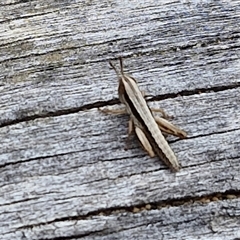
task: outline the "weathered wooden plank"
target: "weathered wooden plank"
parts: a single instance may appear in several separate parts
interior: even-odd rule
[[[13,19],[9,11],[0,29],[1,40],[0,49],[0,59],[1,63],[0,79],[2,79],[0,120],[2,124],[32,116],[43,115],[54,112],[75,110],[89,104],[112,99],[117,97],[115,89],[117,84],[114,72],[107,67],[107,61],[117,55],[128,56],[126,63],[129,72],[133,73],[142,84],[147,85],[148,92],[155,96],[172,93],[176,94],[182,91],[196,91],[196,89],[211,89],[217,87],[239,86],[239,65],[237,52],[239,34],[236,30],[239,25],[239,18],[233,13],[239,9],[237,1],[225,4],[188,5],[171,2],[167,5],[163,3],[153,5],[148,2],[133,1],[130,5],[135,7],[127,9],[127,5],[117,2],[112,6],[106,2],[98,10],[97,17],[93,17],[96,12],[95,5],[99,6],[98,0],[88,5],[73,2],[67,3],[67,9],[63,8],[64,4],[57,5],[51,9],[33,0],[31,4],[15,5],[20,14]],[[37,4],[37,12],[32,11],[32,5]],[[50,1],[49,6],[54,5],[55,1]],[[120,19],[119,11],[123,14]]]
[[[65,1],[12,1],[0,2],[0,137],[1,141],[0,162],[0,234],[5,239],[77,239],[147,239],[227,239],[240,238],[239,223],[240,117],[239,88],[240,84],[239,51],[239,1],[224,2],[214,1],[197,2],[149,1],[110,2],[106,1]],[[174,175],[156,158],[149,158],[134,139],[128,150],[124,150],[126,137],[127,116],[107,116],[99,112],[96,107],[115,103],[112,99],[117,98],[117,78],[106,62],[120,55],[125,57],[126,72],[133,74],[139,81],[140,88],[152,97],[151,105],[163,107],[171,115],[175,116],[174,122],[188,132],[189,139],[178,141],[169,136],[170,143],[184,168]],[[203,200],[204,205],[196,203]]]
[[[189,132],[189,139],[170,144],[176,152],[184,168],[179,173],[173,174],[156,158],[151,160],[136,143],[129,151],[124,151],[124,143],[127,121],[127,117],[115,117],[103,115],[96,110],[86,111],[73,114],[34,120],[1,128],[0,134],[2,141],[2,145],[0,157],[2,165],[7,160],[1,169],[2,186],[0,190],[8,194],[1,195],[2,211],[8,206],[8,213],[0,215],[3,228],[7,227],[11,218],[11,227],[8,231],[12,232],[27,225],[36,226],[59,219],[81,215],[85,216],[93,212],[116,208],[135,206],[143,203],[160,202],[164,200],[191,197],[205,196],[213,193],[239,189],[239,149],[240,131],[235,129],[239,123],[239,110],[232,114],[239,106],[230,99],[237,95],[238,90],[230,90],[216,93],[200,94],[198,98],[192,96],[170,100],[180,104],[171,105],[173,110],[178,111],[188,117],[184,124],[180,114],[176,120],[185,125]],[[198,111],[205,112],[206,121],[198,122]],[[222,128],[217,127],[211,128],[220,116]],[[213,98],[217,104],[208,111]],[[14,220],[17,211],[21,218],[20,223],[18,218]],[[218,104],[223,106],[221,113]],[[198,105],[193,103],[197,99]],[[98,126],[94,126],[98,119]],[[121,136],[119,141],[117,136]],[[1,232],[7,234],[10,232]]]
[[[156,239],[232,239],[238,239],[240,235],[239,225],[240,211],[239,201],[236,199],[213,202],[207,204],[197,202],[189,205],[171,207],[152,210],[143,209],[140,213],[126,212],[122,213],[114,211],[109,215],[90,216],[85,219],[77,218],[66,221],[59,221],[36,227],[29,229],[22,229],[22,232],[9,233],[7,236],[9,239],[24,236],[28,239],[40,239],[44,235],[45,239],[51,239],[54,233],[56,238],[59,237],[71,239],[71,238],[92,239],[147,239],[150,237]]]
[[[239,212],[240,214],[239,202],[237,199],[227,200],[208,203],[195,203],[188,205],[163,208],[153,210],[149,209],[142,209],[141,213],[125,212],[118,212],[114,211],[109,215],[105,216],[101,214],[96,216],[90,216],[85,219],[78,217],[66,219],[60,219],[45,225],[35,226],[31,228],[20,229],[15,232],[10,232],[5,235],[8,239],[14,238],[41,239],[43,235],[47,239],[51,239],[53,235],[56,237],[69,238],[74,237],[86,239],[124,239],[127,237],[131,239],[145,239],[150,236],[159,239],[209,239],[224,239],[236,239],[240,236],[239,225]]]
[[[95,152],[96,156],[101,152],[113,159],[123,153],[124,151],[117,152],[112,156],[113,149],[121,149],[124,145],[124,139],[117,144],[118,136],[126,138],[127,117],[117,116],[109,116],[99,112],[96,108],[88,111],[81,111],[76,113],[53,117],[41,118],[12,125],[7,126],[0,129],[1,139],[2,138],[0,159],[2,164],[35,158],[65,154],[73,152],[82,152],[91,151],[89,156]],[[239,105],[236,98],[239,94],[239,89],[231,90],[214,93],[203,94],[166,100],[151,105],[155,107],[164,107],[170,115],[176,116],[178,122],[174,122],[187,131],[190,139],[181,141],[181,143],[187,143],[195,138],[203,136],[222,134],[229,132],[234,135],[234,130],[238,130],[240,116]],[[203,146],[209,150],[212,146],[207,146],[207,141]],[[229,142],[229,146],[233,144]]]

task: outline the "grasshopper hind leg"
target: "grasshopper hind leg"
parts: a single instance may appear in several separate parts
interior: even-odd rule
[[[148,153],[151,156],[149,157],[154,157],[155,155],[154,151],[153,151],[152,147],[144,133],[140,128],[136,126],[135,129],[136,134],[141,143],[143,147]]]
[[[186,138],[187,138],[187,133],[179,128],[168,121],[166,119],[162,118],[155,116],[157,117],[154,117],[156,122],[158,125],[160,129],[163,133],[168,134],[181,138],[181,139]]]

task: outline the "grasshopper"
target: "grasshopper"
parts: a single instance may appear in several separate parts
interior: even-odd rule
[[[174,153],[163,135],[161,131],[168,134],[174,135],[181,138],[187,138],[187,133],[180,129],[166,120],[167,116],[163,110],[159,109],[150,109],[142,93],[139,89],[136,81],[133,77],[129,75],[124,73],[123,68],[123,62],[121,57],[119,58],[120,64],[120,74],[117,70],[114,65],[110,62],[109,63],[116,73],[119,78],[118,94],[121,103],[125,104],[125,109],[121,110],[102,110],[103,112],[123,114],[123,113],[127,113],[130,115],[129,128],[128,132],[130,136],[134,126],[135,132],[143,147],[148,153],[152,158],[156,154],[159,158],[163,160],[166,165],[170,167],[174,172],[179,171],[180,165]],[[152,112],[161,112],[164,117],[154,117]]]

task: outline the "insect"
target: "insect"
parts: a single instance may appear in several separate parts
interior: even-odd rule
[[[177,136],[181,138],[187,138],[187,133],[180,129],[166,120],[167,116],[163,110],[159,109],[150,109],[142,93],[139,89],[136,81],[133,77],[129,75],[124,73],[123,68],[123,61],[121,57],[119,58],[120,64],[120,73],[110,61],[109,64],[114,70],[119,78],[118,94],[121,102],[125,105],[125,109],[121,110],[100,110],[107,113],[116,113],[120,114],[127,113],[130,115],[129,128],[128,133],[130,135],[134,128],[136,134],[143,147],[148,153],[152,157],[156,155],[168,166],[174,171],[179,171],[180,165],[174,153],[163,135],[161,131],[165,133],[170,134]],[[161,112],[163,117],[153,116],[152,112]]]

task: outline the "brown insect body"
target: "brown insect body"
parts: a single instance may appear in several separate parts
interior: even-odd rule
[[[162,123],[166,129],[170,128],[168,132],[183,138],[186,137],[186,133],[170,123],[166,120],[162,121],[161,119],[156,122],[151,110],[148,106],[147,103],[138,87],[136,80],[132,76],[128,75],[123,72],[123,67],[122,58],[120,58],[121,75],[120,75],[110,61],[110,64],[115,71],[119,77],[119,83],[118,92],[120,101],[126,106],[126,110],[130,117],[134,125],[135,131],[141,143],[150,156],[158,155],[165,163],[167,165],[174,171],[178,171],[180,167],[179,163],[174,153],[170,147],[168,143],[162,134],[160,128]]]

